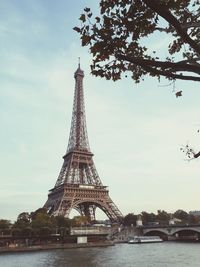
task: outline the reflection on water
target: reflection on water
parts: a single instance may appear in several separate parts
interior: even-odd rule
[[[200,267],[200,244],[196,243],[186,243],[164,242],[163,243],[134,245],[124,244],[120,244],[111,247],[72,249],[54,250],[39,252],[16,253],[10,254],[4,254],[0,255],[0,267],[53,267],[120,267],[163,267],[170,267],[168,266],[182,267],[186,266],[193,267]]]

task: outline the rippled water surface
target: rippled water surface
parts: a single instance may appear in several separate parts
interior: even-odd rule
[[[126,244],[119,244],[111,247],[72,249],[63,249],[38,252],[17,253],[9,254],[0,254],[0,266],[7,267],[59,267],[63,266],[72,267],[125,267],[162,267],[174,266],[179,267],[200,267],[200,244],[196,243],[186,243],[164,242],[163,243],[134,245]]]

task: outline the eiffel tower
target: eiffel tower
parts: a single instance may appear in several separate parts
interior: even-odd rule
[[[44,206],[50,214],[68,217],[72,209],[77,210],[82,215],[87,216],[88,220],[91,221],[95,220],[95,214],[96,208],[100,208],[105,213],[112,223],[115,222],[120,222],[123,216],[122,214],[109,196],[109,192],[106,186],[103,185],[96,170],[93,160],[93,154],[90,150],[87,133],[85,111],[84,103],[83,84],[84,72],[80,69],[80,62],[74,75],[75,81],[75,88],[72,117],[71,127],[67,151],[63,157],[64,161],[54,188],[49,191],[48,199]]]

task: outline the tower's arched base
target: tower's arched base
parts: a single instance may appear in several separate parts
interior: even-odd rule
[[[88,217],[90,221],[95,220],[95,211],[97,207],[101,209],[107,216],[111,222],[121,222],[122,218],[122,214],[118,209],[109,196],[108,191],[105,186],[94,186],[84,185],[67,184],[57,187],[53,188],[48,195],[48,199],[44,206],[51,214],[56,215],[62,215],[69,218],[70,211],[75,208],[80,214]]]

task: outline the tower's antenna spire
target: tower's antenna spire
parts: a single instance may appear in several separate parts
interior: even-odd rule
[[[80,57],[78,57],[78,68],[80,68]]]

